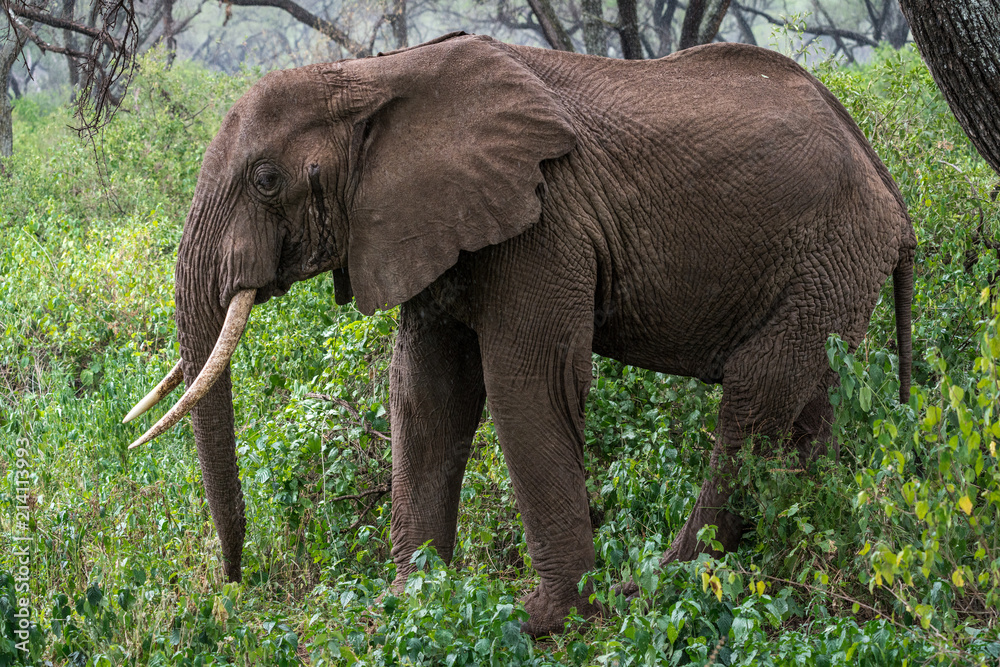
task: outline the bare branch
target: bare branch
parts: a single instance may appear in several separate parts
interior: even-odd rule
[[[193,11],[190,15],[179,21],[175,21],[173,27],[173,34],[177,35],[187,30],[192,20],[200,14],[206,1],[202,0],[197,9]]]
[[[390,441],[390,437],[383,433],[374,429],[362,416],[358,410],[347,401],[338,397],[327,394],[310,392],[304,395],[307,398],[317,399],[337,404],[347,410],[353,418],[353,423],[358,426],[362,427],[368,434],[386,441]]]
[[[737,4],[733,3],[734,14],[736,18],[744,43],[755,45],[757,45],[756,39],[753,33],[752,28],[742,11],[741,7]]]
[[[65,55],[83,60],[87,58],[88,54],[77,50],[50,44],[41,39],[37,34],[21,21],[15,18],[13,24],[18,31],[28,40],[34,43],[43,53],[48,52]]]
[[[371,54],[371,49],[355,41],[339,26],[335,23],[311,13],[293,0],[228,0],[226,5],[247,6],[262,6],[278,8],[286,12],[300,22],[322,33],[356,57],[363,57]]]
[[[559,19],[549,0],[527,0],[540,25],[545,39],[553,49],[573,52],[574,48],[568,34]]]
[[[41,11],[34,7],[12,2],[9,7],[10,11],[15,15],[28,20],[40,23],[56,28],[72,31],[89,37],[103,43],[116,51],[122,49],[122,44],[104,30],[98,29]],[[59,52],[51,48],[52,52]]]
[[[870,0],[864,0],[869,19],[873,27],[873,33],[876,40],[880,39],[881,26],[882,22],[882,18],[884,18],[884,10],[883,13],[883,17],[881,18],[876,15],[875,9]]]
[[[358,494],[342,495],[329,499],[328,502],[335,502],[349,500],[359,500],[374,494],[382,495],[389,492],[389,487],[387,483],[378,487],[364,491]]]
[[[843,42],[842,37],[834,35],[833,38],[839,50],[843,52],[848,59],[850,63],[854,63],[855,59],[852,53]],[[834,21],[825,8],[821,4],[819,0],[811,0],[814,7],[826,20],[829,24],[833,25]]]
[[[878,43],[869,36],[852,31],[840,29],[832,26],[805,26],[801,32],[822,36],[837,37],[852,40],[861,45],[877,47]],[[750,13],[761,17],[775,25],[795,28],[794,24],[783,19],[777,18],[765,12],[734,1],[732,4],[742,11]]]

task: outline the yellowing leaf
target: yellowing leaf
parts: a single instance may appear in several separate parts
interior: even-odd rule
[[[961,569],[956,569],[953,573],[951,578],[953,582],[956,586],[960,588],[964,587],[964,577]]]
[[[871,545],[870,542],[866,542],[864,546],[860,552],[858,552],[858,556],[863,556],[867,554],[871,549]]]
[[[756,586],[757,594],[762,596],[764,594],[765,590],[765,586],[764,582],[760,581],[758,581],[757,583],[756,581]]]
[[[929,628],[930,622],[933,616],[933,607],[925,604],[918,604],[915,610],[922,627],[925,629]]]
[[[713,575],[709,580],[709,583],[718,600],[721,602],[722,600],[722,589],[721,582],[718,577]]]
[[[968,496],[969,495],[964,495],[959,499],[958,503],[960,507],[967,515],[971,515],[972,509],[972,503]]]

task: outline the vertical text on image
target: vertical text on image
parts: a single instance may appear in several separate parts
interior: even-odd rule
[[[22,437],[17,440],[16,459],[13,477],[15,492],[15,515],[12,556],[14,561],[12,567],[15,586],[16,603],[15,624],[16,647],[26,659],[29,653],[30,621],[30,573],[31,559],[30,550],[29,519],[30,471],[28,465],[28,438]]]

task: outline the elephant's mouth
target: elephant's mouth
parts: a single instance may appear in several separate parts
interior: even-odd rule
[[[258,289],[255,299],[255,305],[263,304],[273,297],[280,297],[287,293],[294,281],[289,279],[278,279]]]

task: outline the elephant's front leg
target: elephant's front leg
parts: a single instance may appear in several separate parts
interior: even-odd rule
[[[484,361],[489,406],[516,496],[533,565],[540,577],[539,587],[523,600],[531,618],[523,629],[536,636],[561,631],[567,615],[574,606],[583,617],[600,614],[600,608],[588,602],[589,586],[581,595],[577,586],[583,574],[594,568],[595,558],[584,467],[584,403],[592,372],[588,340],[552,342],[532,351],[543,367],[517,366],[509,357],[518,347],[508,347],[506,355],[498,351]]]
[[[502,293],[521,297],[519,302],[498,298],[492,313],[479,328],[489,408],[505,458],[525,530],[527,546],[541,583],[523,602],[531,617],[523,629],[536,636],[561,631],[571,607],[584,617],[600,614],[600,607],[588,602],[589,586],[581,594],[577,587],[582,576],[594,567],[595,558],[584,467],[584,407],[592,376],[593,294],[586,285],[574,285],[571,294],[562,285],[549,283],[537,268],[530,276],[534,284],[508,285]]]
[[[478,338],[472,330],[440,311],[434,302],[422,295],[402,305],[396,344],[390,370],[392,454],[392,510],[391,525],[392,555],[397,568],[393,590],[401,591],[414,567],[409,563],[414,551],[429,540],[447,562],[453,553],[461,485],[472,441],[483,411],[485,396]]]

